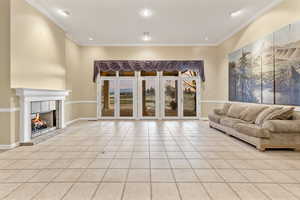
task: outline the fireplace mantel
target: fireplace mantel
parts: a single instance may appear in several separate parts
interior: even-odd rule
[[[31,113],[31,102],[38,101],[57,101],[59,102],[58,106],[59,110],[59,117],[58,128],[64,128],[65,126],[64,115],[64,104],[65,98],[69,95],[69,91],[65,90],[52,90],[36,89],[22,88],[18,88],[16,89],[16,93],[20,98],[20,144],[30,144],[31,142],[31,121],[30,117]]]

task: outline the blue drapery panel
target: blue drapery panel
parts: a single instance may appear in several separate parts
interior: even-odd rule
[[[95,61],[94,64],[94,72],[93,81],[95,82],[97,77],[100,72],[101,71],[105,72],[112,71],[148,71],[146,72],[155,71],[169,71],[167,72],[176,71],[182,71],[191,70],[197,72],[201,78],[201,79],[204,83],[205,79],[204,68],[204,63],[202,60],[196,61],[152,61],[146,60],[148,61],[126,60],[107,60],[103,61]]]

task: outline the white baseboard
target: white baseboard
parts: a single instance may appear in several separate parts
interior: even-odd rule
[[[9,150],[14,148],[18,146],[19,146],[19,142],[16,143],[8,145],[0,145],[0,150]]]
[[[68,126],[80,120],[80,118],[78,118],[67,122],[65,122],[65,125]]]
[[[79,118],[66,122],[65,125],[68,126],[76,122],[81,121],[87,121],[92,120],[90,121],[95,120],[99,120],[95,117],[89,117],[87,118]]]
[[[79,118],[79,120],[85,121],[89,121],[89,120],[93,121],[94,120],[99,120],[95,117],[90,117],[86,118]]]

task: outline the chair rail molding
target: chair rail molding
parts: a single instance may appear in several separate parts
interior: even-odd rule
[[[64,104],[96,104],[97,102],[97,100],[69,100],[64,102],[66,103]]]
[[[20,108],[16,107],[14,108],[0,108],[0,113],[9,113],[16,112],[20,111]]]

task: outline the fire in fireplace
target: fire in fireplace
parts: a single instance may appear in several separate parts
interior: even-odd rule
[[[32,102],[31,107],[31,137],[33,138],[41,135],[52,130],[56,129],[57,123],[56,124],[57,119],[56,102],[54,101],[47,101],[45,102]]]
[[[45,120],[41,119],[40,114],[41,113],[36,113],[35,119],[34,117],[32,120],[32,131],[35,132],[39,131],[40,130],[45,129],[49,126],[47,126],[47,122]]]

